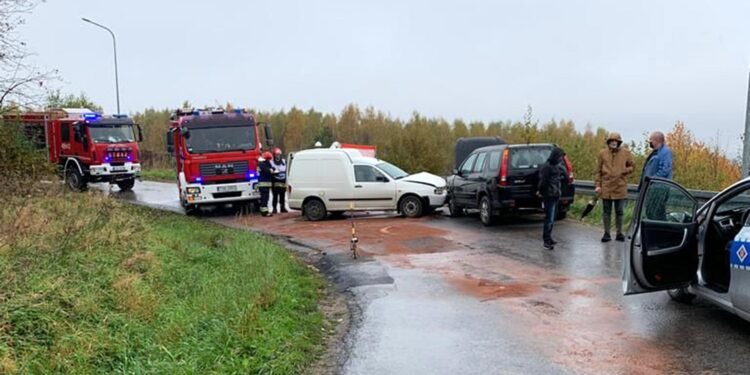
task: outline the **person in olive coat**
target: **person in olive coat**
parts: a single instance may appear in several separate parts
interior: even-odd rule
[[[621,242],[625,240],[623,233],[623,225],[624,207],[628,197],[628,177],[634,172],[635,162],[633,156],[629,149],[625,146],[619,133],[611,132],[606,141],[607,147],[601,150],[598,156],[598,161],[596,173],[596,192],[602,200],[604,234],[601,241],[606,242],[611,241],[611,221],[612,207],[614,206],[615,212],[616,240]]]

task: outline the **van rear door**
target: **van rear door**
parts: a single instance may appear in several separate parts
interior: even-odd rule
[[[552,145],[524,145],[510,148],[508,168],[507,186],[511,188],[511,195],[519,207],[536,207],[541,205],[540,201],[536,196],[539,179],[539,172],[551,153],[552,149]]]

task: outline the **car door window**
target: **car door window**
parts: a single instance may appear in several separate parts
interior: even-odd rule
[[[472,154],[465,160],[460,169],[461,174],[465,175],[471,173],[477,154]]]
[[[479,153],[477,157],[473,170],[474,173],[481,173],[483,170],[487,154],[488,153]]]
[[[377,182],[385,180],[386,178],[383,174],[371,166],[361,165],[354,165],[355,178],[356,182]]]
[[[674,186],[658,182],[653,182],[643,197],[641,216],[641,220],[646,220],[660,222],[687,223],[692,221],[692,215],[697,209],[695,200],[690,195]]]
[[[499,149],[498,151],[494,151],[490,152],[489,157],[489,172],[494,175],[498,173],[499,172],[500,162],[501,152]]]

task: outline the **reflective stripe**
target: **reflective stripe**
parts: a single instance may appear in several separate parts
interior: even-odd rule
[[[272,183],[269,181],[262,181],[264,182],[260,182],[256,185],[260,188],[268,188],[272,187]]]
[[[286,183],[280,182],[274,182],[273,185],[274,188],[285,189],[286,189],[287,185]]]
[[[266,207],[262,207],[264,206],[260,207],[260,212],[265,213],[269,211],[270,210]]]

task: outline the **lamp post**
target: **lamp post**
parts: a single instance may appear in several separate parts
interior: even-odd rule
[[[90,20],[86,18],[82,18],[83,21],[91,24],[101,28],[109,32],[112,37],[113,42],[114,58],[115,81],[116,89],[117,113],[117,115],[120,115],[120,109],[119,86],[118,70],[117,59],[117,55],[116,40],[115,35],[112,30],[105,26]]]

